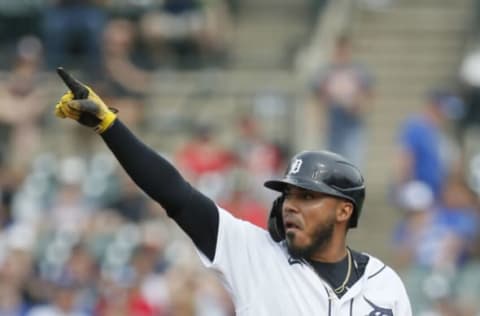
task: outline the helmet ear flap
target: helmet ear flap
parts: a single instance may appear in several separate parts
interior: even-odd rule
[[[274,200],[270,213],[268,221],[268,230],[271,237],[275,242],[279,242],[285,239],[285,232],[283,224],[282,213],[282,209],[284,198],[283,193],[281,196]]]

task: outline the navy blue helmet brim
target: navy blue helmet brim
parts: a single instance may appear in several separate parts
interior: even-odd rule
[[[264,186],[272,190],[280,192],[284,192],[287,185],[292,185],[304,189],[316,192],[326,193],[325,194],[349,199],[348,197],[333,189],[324,183],[323,182],[311,181],[301,179],[292,177],[288,177],[280,180],[270,180],[265,182]]]

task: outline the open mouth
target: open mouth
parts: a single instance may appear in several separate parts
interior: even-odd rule
[[[285,230],[285,231],[292,230],[297,230],[301,229],[300,225],[295,221],[291,220],[286,220],[284,224]]]

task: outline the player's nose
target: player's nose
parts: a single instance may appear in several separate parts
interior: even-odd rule
[[[296,204],[294,199],[292,199],[286,198],[283,203],[282,211],[285,213],[299,213],[300,211],[300,209],[298,205]]]

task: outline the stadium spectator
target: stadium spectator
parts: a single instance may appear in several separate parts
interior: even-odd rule
[[[76,234],[80,234],[84,233],[90,220],[93,207],[87,203],[82,187],[86,170],[86,163],[79,157],[67,157],[61,163],[61,167],[59,171],[59,175],[60,184],[48,213],[52,220],[49,221],[50,229],[55,230],[69,232]]]
[[[150,87],[151,78],[151,74],[138,65],[135,59],[136,52],[136,48],[135,44],[137,35],[136,26],[132,21],[122,18],[116,18],[107,23],[103,36],[102,47],[102,63],[95,86],[100,90],[104,92],[112,105],[124,114],[125,118],[132,126],[136,126],[142,122],[143,118],[143,114],[144,100]]]
[[[276,144],[266,138],[261,129],[259,122],[252,116],[247,115],[240,118],[237,122],[238,136],[234,145],[234,150],[237,157],[239,168],[243,170],[248,176],[244,177],[243,181],[248,181],[242,186],[249,188],[261,186],[265,181],[279,174],[283,167],[284,159],[282,149]],[[260,190],[260,192],[251,192],[251,195],[266,206],[270,206],[270,202],[274,195],[266,190]]]
[[[171,300],[170,301],[170,311],[176,315],[181,316],[197,315],[202,316],[218,315],[219,316],[230,316],[234,315],[232,308],[231,300],[225,294],[225,290],[219,286],[218,280],[207,274],[204,269],[200,269],[193,261],[189,263],[184,262],[174,266],[168,272],[167,276],[169,280]]]
[[[267,227],[267,221],[269,208],[267,208],[263,202],[259,200],[249,188],[244,185],[234,185],[231,194],[227,194],[227,198],[222,199],[218,204],[229,210],[236,217],[250,222],[260,227],[265,228]]]
[[[78,288],[76,283],[66,277],[62,277],[52,281],[49,289],[45,289],[46,291],[50,290],[50,299],[46,304],[35,306],[27,313],[27,316],[66,316],[64,315],[73,316],[88,316],[89,314],[76,306],[76,301],[78,293]]]
[[[216,139],[213,132],[214,127],[209,124],[198,124],[192,132],[192,138],[187,141],[186,144],[179,149],[175,156],[180,171],[193,183],[208,196],[221,197],[228,190],[226,176],[230,171],[235,162],[233,154],[221,144]]]
[[[17,45],[15,60],[4,81],[0,83],[0,161],[15,169],[25,170],[29,165],[31,157],[39,146],[41,133],[40,125],[42,116],[47,105],[46,98],[46,90],[43,82],[45,77],[42,71],[43,48],[39,39],[33,36],[26,36],[19,39]]]
[[[137,66],[134,60],[135,54],[135,46],[137,34],[135,24],[127,19],[119,18],[109,21],[103,33],[102,50],[102,68],[103,72],[100,77],[104,80],[102,89],[109,95],[115,95],[119,96],[128,95],[133,95],[144,96],[147,92],[149,88],[149,73]]]
[[[224,194],[218,203],[229,210],[237,217],[253,223],[260,227],[266,228],[268,213],[270,206],[270,202],[274,195],[267,190],[252,190],[252,188],[259,186],[268,179],[277,175],[283,167],[283,154],[281,148],[266,138],[261,129],[257,121],[253,116],[247,115],[241,117],[237,122],[237,130],[238,136],[233,146],[233,152],[235,156],[235,163],[234,170],[232,174],[232,187],[228,194]]]
[[[69,258],[68,258],[64,266],[62,273],[70,278],[74,282],[77,284],[78,289],[78,293],[76,301],[76,305],[86,312],[91,313],[93,312],[93,307],[97,299],[97,294],[96,281],[99,275],[98,265],[86,243],[80,242],[71,247]]]
[[[222,59],[226,49],[229,31],[229,12],[224,1],[215,1],[185,0],[165,0],[157,10],[152,10],[144,14],[140,19],[139,23],[143,40],[156,66],[172,66],[180,68],[194,68],[205,65],[208,60],[217,62]]]
[[[342,155],[358,166],[362,167],[365,154],[366,144],[365,115],[371,110],[374,84],[371,72],[365,65],[352,59],[352,45],[351,40],[347,35],[342,35],[337,38],[331,62],[316,74],[312,87],[318,103],[326,108],[327,114],[327,120],[326,143],[327,149]]]
[[[139,294],[153,309],[156,316],[167,315],[169,300],[168,286],[165,276],[165,271],[169,266],[169,265],[164,256],[163,249],[155,245],[144,242],[137,246],[133,252],[130,261],[138,283],[139,283]]]
[[[26,297],[26,287],[31,277],[33,269],[34,261],[33,251],[35,250],[35,236],[32,227],[18,224],[13,224],[8,229],[1,231],[0,240],[0,308],[0,315],[5,316],[16,315],[23,316],[28,310],[30,303]]]
[[[421,112],[413,115],[404,122],[398,133],[398,152],[396,156],[394,191],[400,192],[403,185],[411,181],[419,181],[425,183],[433,193],[436,201],[438,201],[443,191],[443,186],[449,176],[457,173],[460,165],[458,146],[448,138],[444,129],[449,122],[463,115],[463,101],[450,92],[442,90],[434,90],[429,95],[425,105]]]
[[[103,8],[104,0],[56,0],[50,5],[46,7],[42,20],[42,24],[43,40],[45,44],[47,65],[49,69],[54,69],[60,65],[69,65],[89,70],[85,73],[95,76],[101,54],[101,35],[107,20],[107,14]],[[82,65],[88,68],[81,67]]]
[[[133,315],[152,316],[156,315],[154,309],[140,293],[139,284],[134,280],[134,276],[129,273],[126,266],[126,269],[125,275],[119,276],[119,279],[113,278],[103,287],[102,295],[98,301],[95,311],[95,315],[102,316],[126,316]]]

